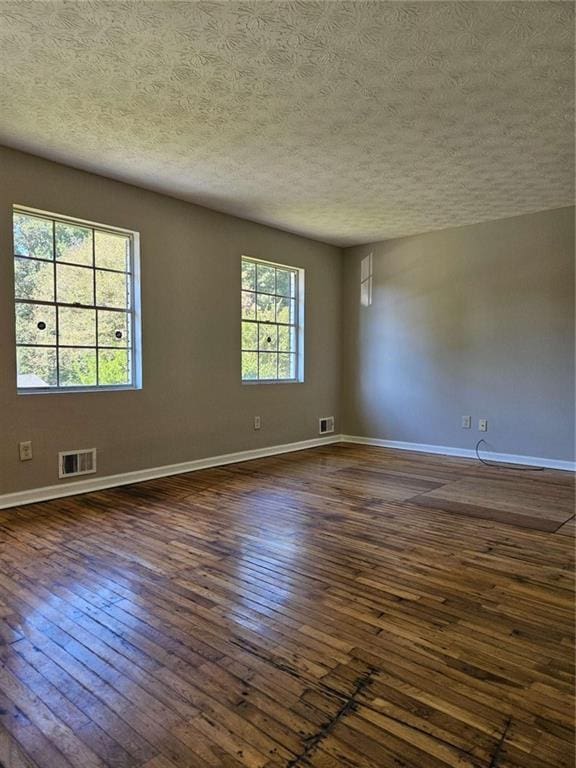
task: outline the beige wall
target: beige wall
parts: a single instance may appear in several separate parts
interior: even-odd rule
[[[573,461],[574,455],[574,208],[566,208],[347,249],[344,254],[343,303],[343,430],[346,434],[471,449],[483,435],[497,452]],[[367,308],[359,306],[360,259],[372,250],[374,257],[373,305]],[[477,420],[484,416],[490,421],[487,435],[477,432]],[[461,430],[461,415],[473,416],[473,430]]]
[[[318,416],[339,415],[339,309],[341,252],[336,248],[235,218],[17,152],[0,149],[0,494],[58,483],[57,451],[98,446],[99,476],[181,462],[203,457],[318,437]],[[11,206],[15,203],[139,231],[141,236],[143,331],[143,389],[139,391],[77,394],[16,395],[11,242]],[[240,257],[242,253],[306,269],[305,382],[301,384],[242,385],[240,381]],[[34,460],[26,463],[18,461],[17,444],[19,440],[33,440]],[[262,431],[253,431],[253,415],[262,416]]]

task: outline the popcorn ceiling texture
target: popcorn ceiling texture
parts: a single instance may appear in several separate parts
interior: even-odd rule
[[[245,217],[343,246],[571,205],[574,199],[573,112],[574,5],[567,2],[169,2],[18,2],[0,3],[0,143]]]

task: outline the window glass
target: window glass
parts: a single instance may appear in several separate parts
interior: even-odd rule
[[[297,381],[302,379],[298,370],[299,351],[298,342],[302,330],[299,326],[298,285],[300,270],[242,257],[242,277],[241,308],[242,323],[241,346],[242,352],[242,381]]]
[[[73,222],[62,218],[15,209],[13,219],[17,369],[18,389],[22,391],[54,389],[135,386],[135,359],[134,262],[133,239],[130,234],[112,231],[95,225]],[[256,294],[253,290],[249,303],[254,320],[256,316]],[[251,286],[255,287],[255,267]]]

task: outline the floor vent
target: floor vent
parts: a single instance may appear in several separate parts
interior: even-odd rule
[[[319,419],[319,434],[326,434],[334,432],[335,424],[334,417],[333,416],[329,417],[324,417]]]
[[[90,449],[60,452],[59,455],[59,478],[66,478],[72,476],[91,474],[96,472],[96,448]]]

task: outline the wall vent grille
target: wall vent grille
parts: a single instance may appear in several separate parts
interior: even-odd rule
[[[72,476],[91,474],[96,472],[96,448],[79,450],[59,452],[59,478],[66,478]]]
[[[324,434],[333,433],[335,428],[335,421],[333,416],[328,417],[323,417],[319,419],[319,434]]]

